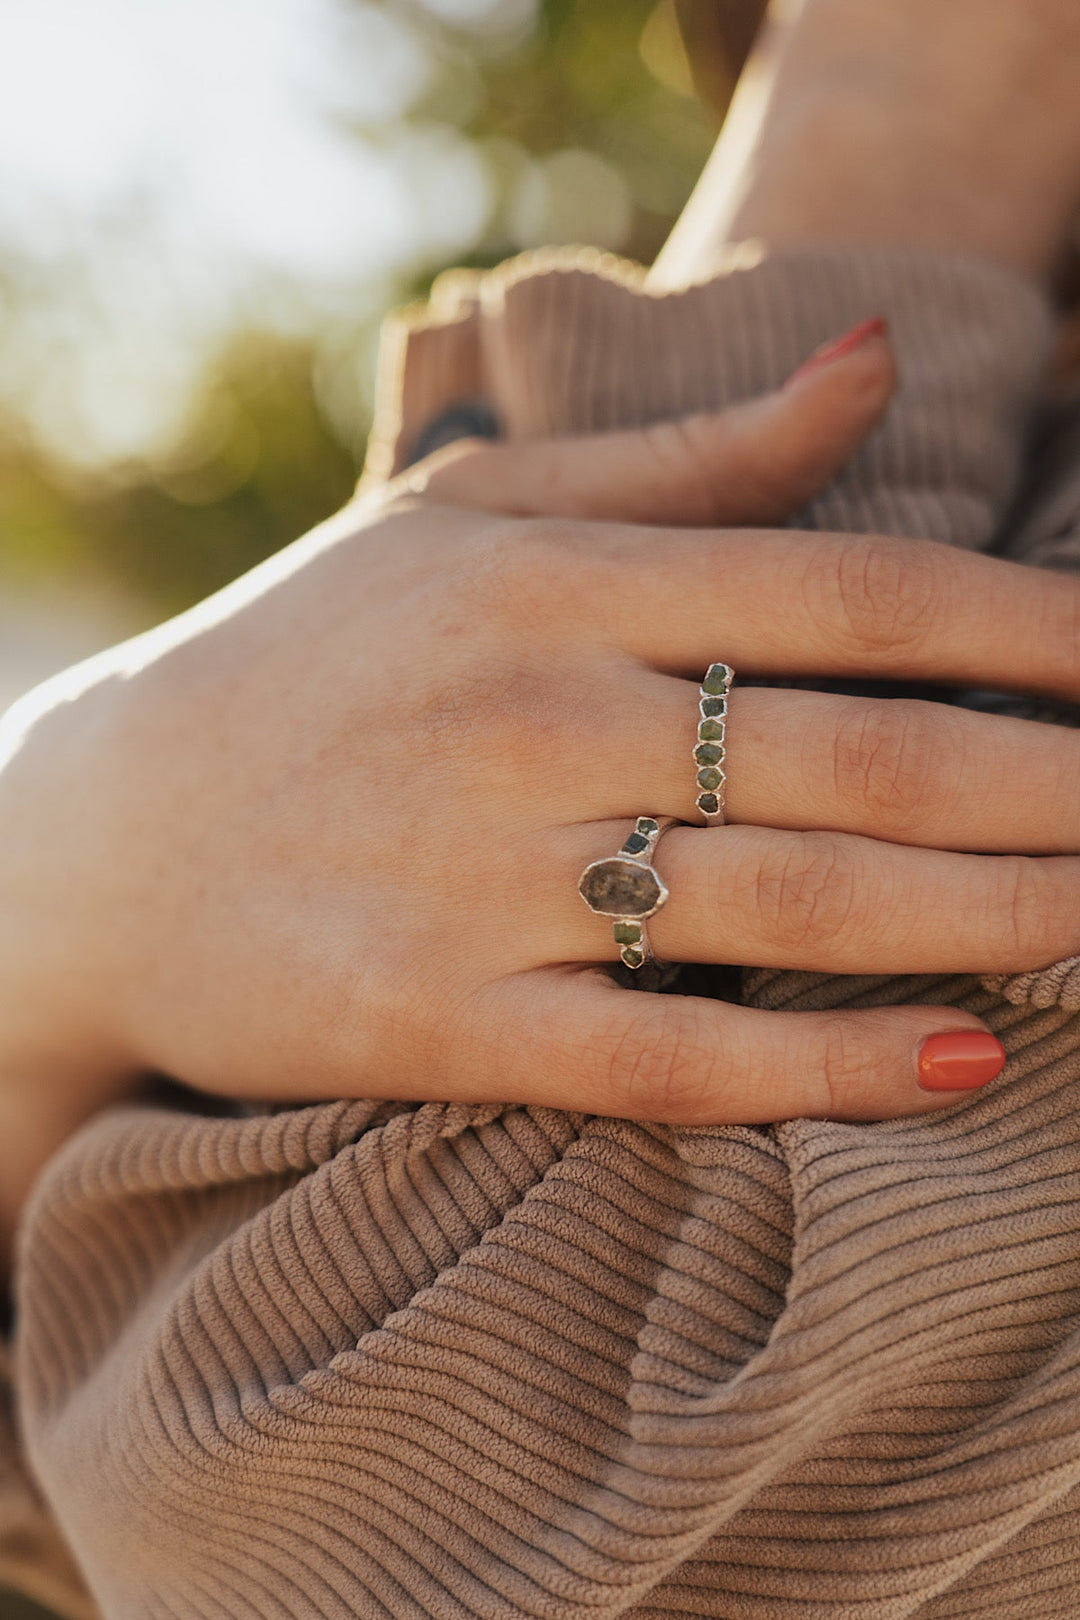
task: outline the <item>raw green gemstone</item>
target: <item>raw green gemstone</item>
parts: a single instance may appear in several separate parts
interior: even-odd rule
[[[717,696],[722,696],[726,691],[730,682],[731,674],[729,667],[722,663],[718,663],[710,666],[702,682],[702,691],[708,695]]]
[[[700,700],[700,711],[705,718],[724,714],[726,710],[726,699],[722,697],[705,697]]]
[[[702,793],[697,800],[697,806],[704,814],[714,814],[718,812],[719,808],[719,800],[716,794],[712,793]]]
[[[723,741],[725,734],[725,722],[720,719],[707,718],[701,720],[698,730],[699,740],[708,741],[712,740]]]
[[[652,834],[658,832],[659,824],[655,819],[650,817],[638,817],[636,824],[636,831],[645,834]]]
[[[614,941],[620,945],[637,945],[640,941],[642,932],[640,923],[634,922],[616,922],[613,927]]]
[[[641,967],[645,959],[643,951],[639,947],[633,946],[625,946],[620,953],[622,961],[626,967],[633,969]]]
[[[635,831],[628,836],[622,847],[622,852],[628,854],[638,854],[646,850],[649,842],[648,838],[639,832]]]
[[[714,767],[707,767],[697,772],[697,782],[699,787],[707,791],[713,791],[720,787],[723,777],[721,771]]]
[[[724,757],[724,749],[715,743],[701,743],[694,749],[694,759],[700,766],[716,765],[720,764]]]

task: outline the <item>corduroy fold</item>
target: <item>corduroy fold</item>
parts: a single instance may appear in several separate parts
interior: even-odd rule
[[[1004,1078],[947,1113],[867,1126],[796,1120],[771,1128],[679,1129],[523,1108],[347,1102],[239,1119],[150,1107],[115,1109],[71,1140],[42,1177],[20,1235],[18,1393],[28,1459],[106,1620],[399,1617],[403,1620],[598,1620],[706,1615],[716,1620],[1044,1619],[1075,1614],[1080,1555],[1080,1026],[1077,964],[1010,979],[845,977],[757,971],[744,975],[745,999],[776,1009],[929,1001],[978,1011],[1010,1052]],[[927,536],[982,549],[1002,540],[1041,383],[1050,319],[1036,291],[1004,271],[976,263],[889,251],[821,251],[780,255],[659,297],[636,272],[600,256],[543,256],[442,285],[429,312],[389,334],[372,475],[400,467],[426,424],[452,404],[481,399],[511,436],[597,431],[731,402],[776,385],[816,346],[871,313],[890,317],[903,385],[883,427],[804,520],[817,526]],[[1080,555],[1080,468],[1008,533],[1039,561]]]

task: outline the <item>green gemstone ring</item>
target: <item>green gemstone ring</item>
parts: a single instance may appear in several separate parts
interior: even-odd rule
[[[649,945],[646,922],[668,899],[668,890],[650,862],[659,839],[675,818],[639,817],[617,855],[591,863],[582,874],[578,886],[580,895],[593,912],[613,919],[614,942],[620,947],[620,958],[626,967],[633,969],[656,962]]]
[[[707,826],[719,826],[725,823],[725,790],[726,727],[728,694],[735,675],[730,665],[715,662],[708,669],[701,683],[699,699],[699,723],[693,757],[697,767],[696,784],[699,790],[695,803]]]

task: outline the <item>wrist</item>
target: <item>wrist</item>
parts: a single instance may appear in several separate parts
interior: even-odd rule
[[[45,1163],[88,1118],[132,1089],[132,1074],[87,1015],[91,976],[49,950],[49,931],[32,918],[20,920],[20,897],[0,880],[0,909],[7,903],[0,932],[0,1269],[7,1267],[16,1224],[29,1191]]]
[[[132,1090],[132,1083],[117,1076],[99,1075],[93,1082],[38,1070],[5,1060],[0,1061],[0,1277],[9,1273],[13,1240],[19,1218],[33,1184],[48,1160],[82,1124],[111,1102],[117,1101]]]
[[[109,904],[108,881],[118,864],[101,836],[109,766],[99,766],[102,709],[74,701],[54,683],[31,694],[7,713],[0,727],[0,1242],[9,1243],[17,1213],[41,1165],[85,1118],[126,1091],[135,1066],[123,1052],[114,1027],[116,965],[111,945],[116,907]]]

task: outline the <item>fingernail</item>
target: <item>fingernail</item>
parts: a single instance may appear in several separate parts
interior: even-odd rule
[[[983,1086],[1000,1074],[1006,1060],[1006,1053],[1001,1043],[990,1033],[978,1030],[959,1030],[930,1036],[921,1043],[917,1053],[918,1084],[924,1089],[932,1091],[959,1091],[973,1089]]]
[[[881,316],[863,321],[842,336],[825,344],[818,349],[798,368],[789,377],[785,386],[789,386],[809,373],[829,364],[855,351],[873,337],[886,335],[889,323]]]

